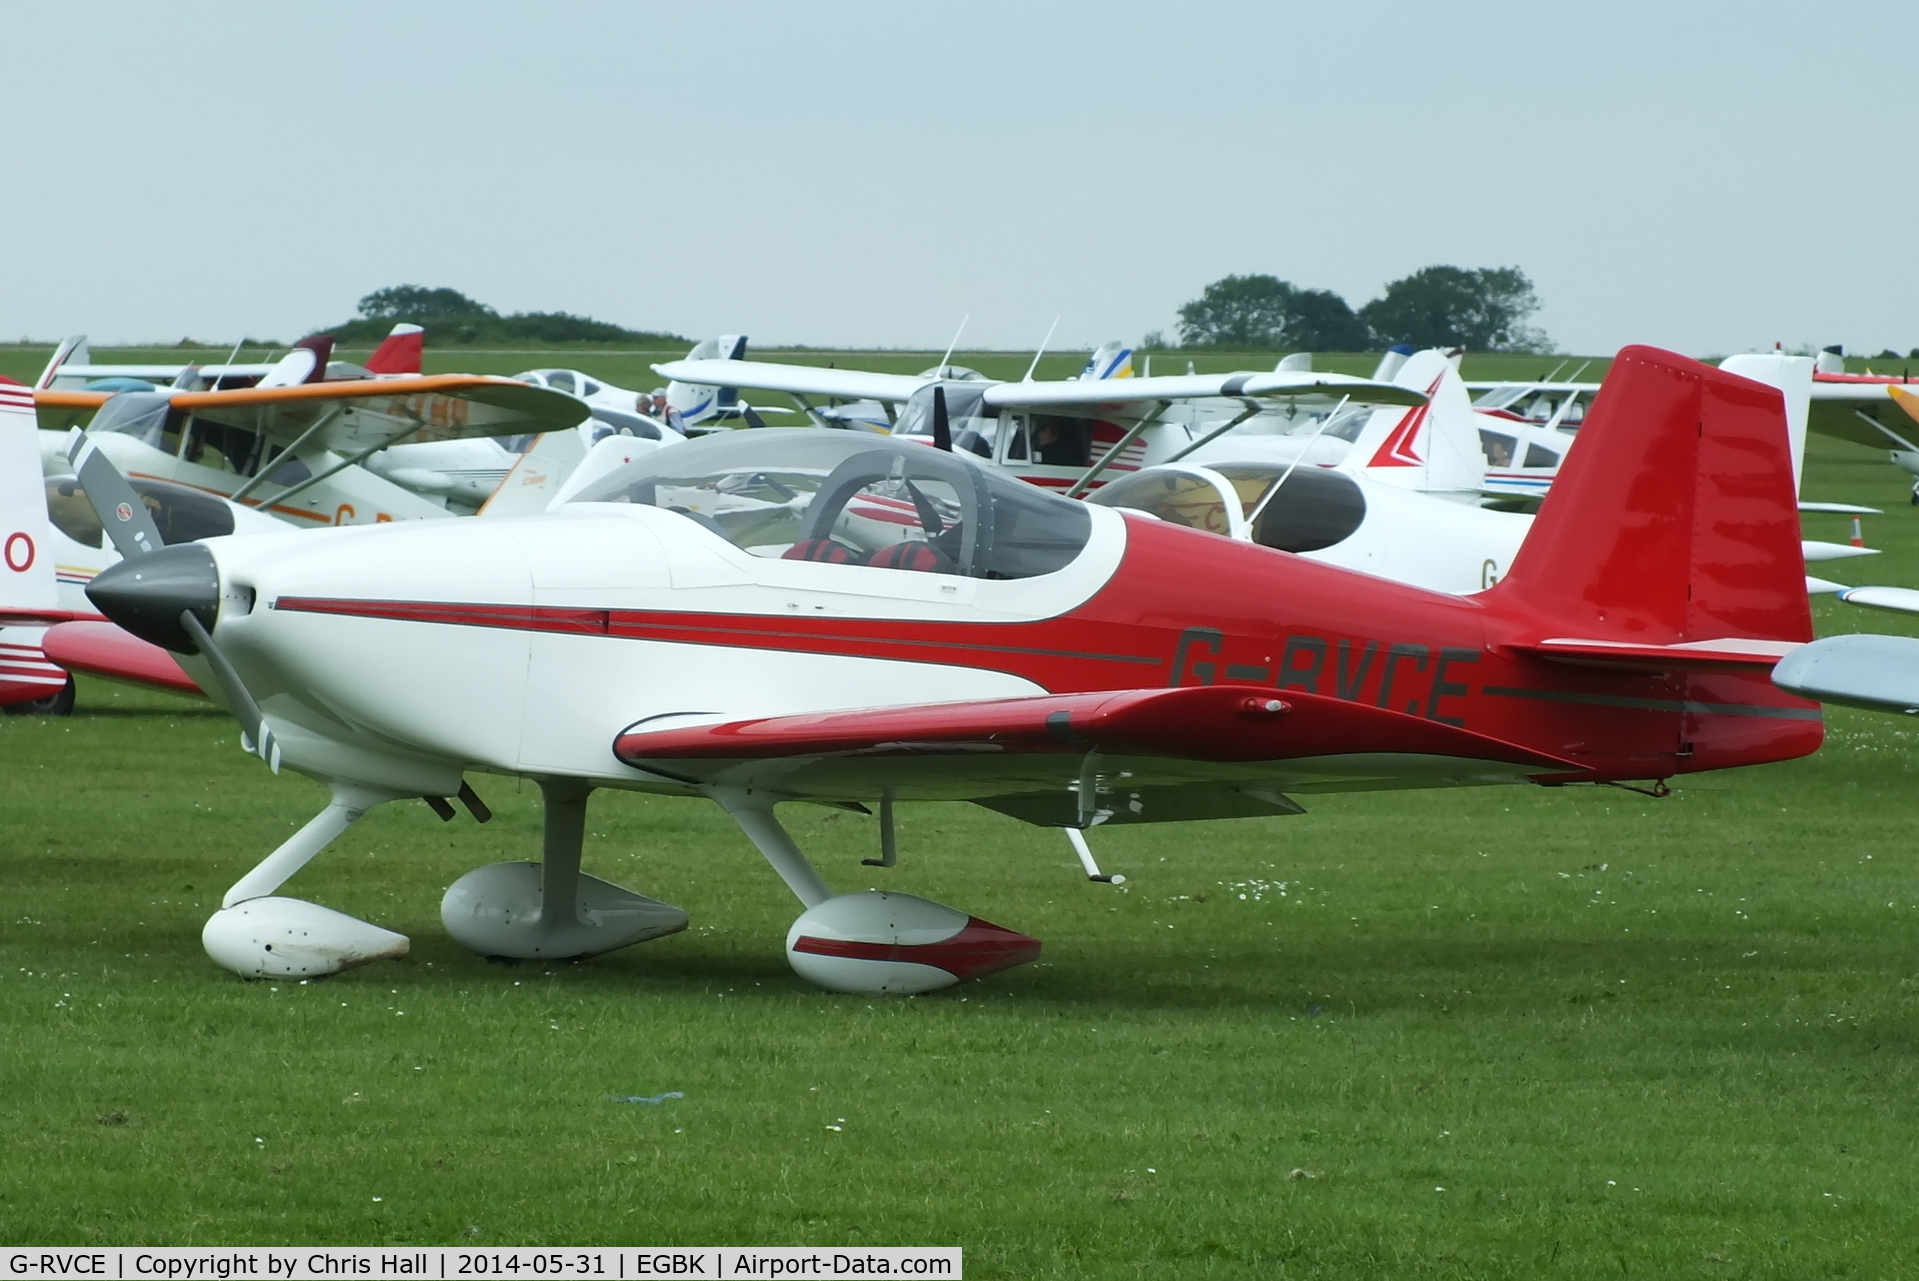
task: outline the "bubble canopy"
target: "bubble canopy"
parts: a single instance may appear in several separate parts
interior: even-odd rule
[[[967,458],[910,441],[823,429],[759,429],[714,434],[649,453],[581,490],[574,503],[638,503],[676,512],[755,556],[1003,579],[1028,578],[1061,570],[1083,551],[1090,536],[1090,517],[1082,504],[1051,494]]]

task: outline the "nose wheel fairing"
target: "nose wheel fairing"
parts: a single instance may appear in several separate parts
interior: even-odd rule
[[[481,955],[531,959],[566,959],[594,955],[685,929],[689,920],[684,910],[579,872],[588,788],[571,783],[544,783],[545,834],[542,863],[503,863],[477,869],[450,886],[441,904],[442,921],[455,940]],[[275,891],[373,806],[403,796],[336,782],[330,804],[234,885],[203,929],[202,942],[209,956],[222,966],[248,978],[317,978],[378,960],[403,958],[409,950],[408,937],[316,904],[275,895]]]

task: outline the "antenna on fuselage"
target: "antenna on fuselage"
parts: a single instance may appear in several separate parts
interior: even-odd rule
[[[1062,317],[1057,315],[1054,320],[1036,353],[1022,381],[1027,382],[1032,381],[1035,370]]]

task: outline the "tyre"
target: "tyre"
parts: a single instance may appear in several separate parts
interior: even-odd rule
[[[9,704],[2,709],[7,715],[30,715],[64,717],[72,714],[75,704],[76,691],[74,679],[69,675],[63,688],[54,694],[38,699]]]

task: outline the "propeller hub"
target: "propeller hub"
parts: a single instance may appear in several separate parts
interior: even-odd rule
[[[210,633],[217,619],[221,597],[219,572],[211,552],[197,543],[182,543],[124,560],[97,575],[86,588],[87,597],[108,619],[134,635],[177,653],[192,654],[198,650],[180,621],[182,614],[190,610]]]

